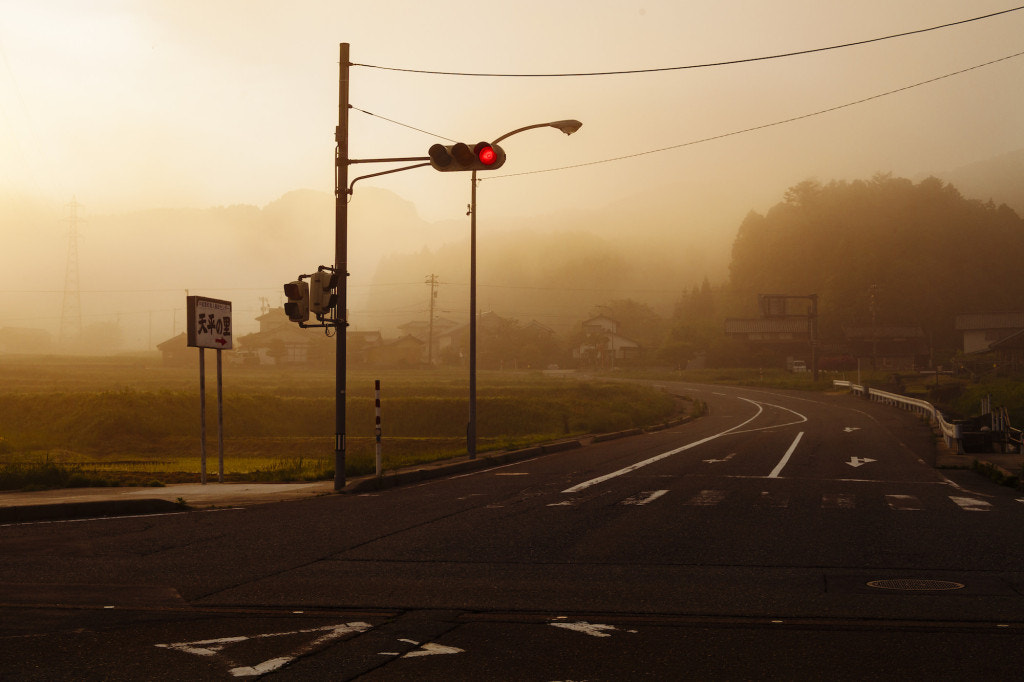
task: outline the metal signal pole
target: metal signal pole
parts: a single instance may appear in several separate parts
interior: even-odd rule
[[[346,444],[345,439],[347,356],[347,254],[349,145],[348,115],[349,105],[349,43],[340,43],[339,99],[339,121],[336,129],[335,192],[336,197],[335,252],[335,267],[338,275],[336,321],[336,430],[334,490],[341,491],[345,486]]]

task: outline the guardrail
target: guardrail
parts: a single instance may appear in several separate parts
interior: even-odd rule
[[[926,401],[859,385],[843,380],[833,380],[833,386],[847,388],[856,395],[865,395],[870,400],[900,407],[928,417],[931,423],[939,429],[947,446],[953,454],[963,454],[961,427],[946,420],[939,410],[930,403]]]

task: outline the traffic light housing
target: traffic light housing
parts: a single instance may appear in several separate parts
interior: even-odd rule
[[[439,144],[432,145],[428,151],[431,166],[437,170],[445,172],[457,171],[496,170],[504,164],[506,157],[504,150],[500,146],[484,142],[479,142],[472,148],[464,143],[459,143],[447,146]]]
[[[308,321],[310,305],[309,285],[305,282],[301,281],[294,281],[284,284],[284,292],[288,300],[284,305],[284,309],[290,321],[297,322],[301,324]]]
[[[337,303],[337,296],[334,292],[338,284],[338,278],[337,274],[322,270],[310,275],[309,296],[309,310],[319,318],[330,313]]]

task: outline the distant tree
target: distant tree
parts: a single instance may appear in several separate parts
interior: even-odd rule
[[[734,242],[730,270],[730,288],[753,301],[758,293],[819,294],[820,333],[825,337],[840,338],[843,325],[865,325],[872,319],[872,303],[876,318],[891,324],[920,324],[941,347],[953,348],[957,341],[952,325],[957,313],[1024,308],[1024,279],[1016,275],[1024,258],[1024,221],[1008,207],[965,199],[955,187],[932,177],[915,184],[908,180],[880,174],[867,181],[798,184],[786,192],[783,202],[772,207],[765,215],[750,213],[741,224]]]

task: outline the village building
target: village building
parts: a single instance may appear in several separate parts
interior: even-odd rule
[[[604,315],[600,315],[581,322],[584,340],[572,350],[573,358],[583,366],[608,369],[623,365],[634,364],[642,357],[642,350],[639,343],[620,334],[618,321]]]
[[[992,363],[1013,369],[1024,367],[1024,313],[1014,312],[999,312],[995,313],[975,313],[958,315],[955,322],[956,330],[963,334],[963,351],[966,356],[988,356]]]

